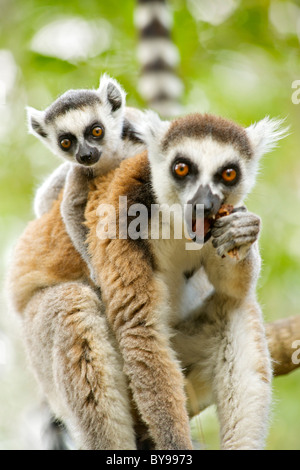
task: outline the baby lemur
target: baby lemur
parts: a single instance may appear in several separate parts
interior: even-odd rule
[[[105,73],[100,79],[99,89],[95,90],[87,89],[69,90],[42,112],[31,107],[27,107],[27,112],[29,132],[34,135],[55,154],[68,161],[56,169],[37,191],[34,203],[35,215],[39,217],[48,212],[62,189],[65,188],[61,211],[69,234],[74,244],[85,260],[89,262],[84,245],[86,234],[84,224],[84,212],[87,196],[88,180],[100,174],[104,174],[118,166],[123,159],[134,155],[145,149],[145,144],[134,131],[134,122],[147,119],[147,114],[134,108],[125,108],[125,93],[120,84]]]
[[[10,276],[11,297],[16,309],[23,315],[27,348],[38,379],[55,412],[66,421],[80,447],[107,449],[135,449],[133,411],[127,387],[127,377],[135,405],[158,449],[191,449],[188,416],[185,406],[183,368],[193,389],[199,409],[214,401],[217,405],[221,429],[222,449],[254,449],[263,447],[266,431],[271,393],[271,368],[260,311],[255,294],[256,281],[259,274],[260,260],[257,246],[260,224],[258,217],[245,211],[238,211],[211,224],[212,219],[224,203],[239,206],[254,184],[258,160],[282,136],[277,122],[266,119],[246,130],[222,118],[197,114],[164,124],[150,113],[145,125],[141,121],[139,130],[149,148],[149,161],[145,153],[122,162],[119,168],[90,182],[85,217],[88,231],[87,248],[96,283],[101,288],[102,300],[96,295],[86,265],[76,251],[66,231],[60,212],[62,196],[54,203],[50,211],[28,225],[17,246]],[[187,203],[194,207],[198,204],[204,204],[204,233],[206,242],[201,250],[185,250],[187,239],[174,239],[174,219],[170,219],[170,239],[102,239],[97,236],[99,204],[110,204],[118,214],[119,196],[127,196],[128,208],[139,202],[150,209],[152,202],[167,207],[177,203],[184,209]],[[186,274],[201,269],[205,270],[213,289],[199,308],[190,313],[182,310],[180,300],[186,286]],[[233,259],[225,254],[234,248],[239,256]],[[101,314],[104,310],[113,338]],[[183,216],[183,228],[189,221]]]

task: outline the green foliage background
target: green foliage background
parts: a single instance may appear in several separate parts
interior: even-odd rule
[[[258,293],[267,321],[299,313],[300,293],[299,267],[300,263],[300,177],[299,143],[300,107],[292,103],[292,83],[300,77],[300,14],[298,20],[298,37],[295,31],[280,32],[270,20],[270,8],[276,4],[292,3],[266,0],[241,0],[239,6],[229,18],[217,26],[195,20],[185,0],[170,0],[174,13],[173,38],[181,53],[180,74],[185,86],[184,103],[187,111],[208,111],[228,117],[244,125],[249,125],[267,115],[285,118],[291,133],[273,153],[264,158],[258,183],[248,202],[248,208],[262,216],[261,252],[264,262]],[[24,107],[29,104],[42,110],[66,89],[96,87],[101,73],[106,71],[121,81],[128,94],[128,103],[133,106],[145,106],[136,89],[139,71],[136,55],[137,39],[133,21],[134,0],[84,0],[45,1],[35,0],[0,0],[0,49],[12,52],[17,67],[14,85],[7,95],[5,104],[0,104],[0,249],[1,275],[4,280],[12,245],[32,216],[32,201],[35,190],[42,178],[57,166],[58,162],[37,140],[27,135]],[[7,307],[4,288],[0,317],[0,328],[8,345],[8,357],[0,372],[0,449],[32,447],[22,428],[28,428],[28,414],[38,399],[35,383],[27,367],[22,347],[18,321]],[[110,49],[96,57],[72,63],[33,52],[30,46],[33,37],[40,28],[52,20],[66,16],[79,16],[89,20],[104,18],[111,24],[112,38]],[[300,449],[300,371],[274,381],[274,403],[268,449]],[[192,425],[195,435],[209,448],[218,448],[218,430],[214,410],[209,410]],[[6,70],[0,70],[0,78]]]

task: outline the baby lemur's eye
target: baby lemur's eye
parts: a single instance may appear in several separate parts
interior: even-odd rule
[[[236,179],[237,175],[237,171],[235,169],[231,168],[226,168],[222,173],[222,177],[225,183],[226,182],[230,183],[232,182]]]
[[[184,177],[188,175],[190,171],[190,168],[188,164],[183,162],[179,162],[174,165],[174,169],[173,170],[176,175],[177,176],[181,178],[182,177]]]
[[[72,143],[71,139],[65,138],[60,141],[60,144],[63,150],[67,150],[71,147]]]
[[[92,136],[96,138],[102,138],[103,136],[103,128],[100,126],[95,126],[94,128],[93,126],[92,132]]]

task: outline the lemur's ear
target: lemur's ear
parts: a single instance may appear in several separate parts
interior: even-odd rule
[[[35,135],[36,137],[45,139],[49,136],[48,135],[45,129],[45,123],[44,119],[45,113],[46,112],[37,110],[31,107],[26,107],[28,126],[29,133]]]
[[[119,83],[114,79],[110,77],[106,74],[101,76],[98,91],[98,93],[102,101],[110,106],[112,113],[117,114],[125,108],[126,100],[126,94]]]
[[[264,119],[252,125],[246,129],[247,134],[250,141],[252,145],[255,159],[258,159],[276,147],[277,142],[282,139],[288,135],[289,128],[284,126],[284,120],[278,119],[270,119],[269,117],[265,117]]]

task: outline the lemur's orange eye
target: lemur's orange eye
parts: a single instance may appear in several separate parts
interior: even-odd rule
[[[60,143],[61,147],[65,150],[68,150],[71,146],[72,143],[70,139],[65,138],[60,141]]]
[[[229,169],[225,169],[222,174],[222,177],[225,182],[233,182],[236,178],[237,174],[236,170],[235,170],[231,168],[227,168]]]
[[[185,163],[181,162],[178,162],[174,167],[174,171],[176,175],[180,177],[184,177],[187,176],[190,170],[189,165]]]
[[[92,133],[93,137],[98,138],[102,137],[103,133],[103,131],[102,127],[98,126],[97,126],[92,129]]]

